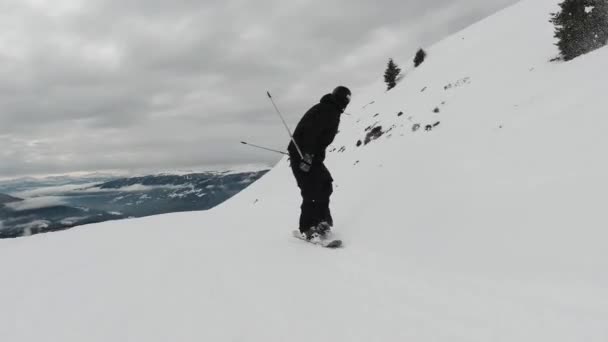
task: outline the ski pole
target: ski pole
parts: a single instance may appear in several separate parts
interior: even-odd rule
[[[267,91],[267,94],[275,109],[277,113],[281,119],[289,135],[297,150],[299,155],[300,155],[301,159],[304,159],[304,156],[294,138],[291,132],[280,111],[276,105],[269,91]]]
[[[248,143],[243,141],[241,141],[241,144],[264,150],[281,154],[285,155],[289,155],[289,154],[285,152],[272,149],[260,146],[253,144]]]

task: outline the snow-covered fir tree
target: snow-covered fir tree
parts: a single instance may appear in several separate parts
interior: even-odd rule
[[[387,66],[384,76],[385,83],[387,84],[387,90],[389,90],[395,87],[397,78],[400,74],[401,70],[393,60],[394,59],[390,58],[388,63]]]
[[[560,11],[552,14],[551,22],[556,26],[555,31],[555,37],[559,41],[555,44],[559,47],[562,57],[567,61],[606,45],[608,41],[608,0],[566,0],[560,3]]]

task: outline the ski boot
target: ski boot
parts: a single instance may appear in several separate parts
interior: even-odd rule
[[[315,229],[322,239],[326,239],[332,236],[331,226],[328,222],[324,221],[321,221],[315,228]]]
[[[310,227],[308,230],[302,231],[301,232],[302,236],[307,240],[312,242],[316,242],[316,243],[320,242],[322,238],[318,231],[317,230],[316,226],[312,226],[314,227]]]

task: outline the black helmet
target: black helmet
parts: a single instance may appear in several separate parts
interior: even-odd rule
[[[338,86],[333,90],[332,94],[335,100],[345,108],[349,103],[351,99],[351,91],[346,87],[342,86]]]

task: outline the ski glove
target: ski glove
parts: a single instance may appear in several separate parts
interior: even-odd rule
[[[308,154],[304,154],[304,156],[302,160],[299,165],[300,170],[307,173],[308,172],[309,172],[312,165],[312,162],[314,155]]]

